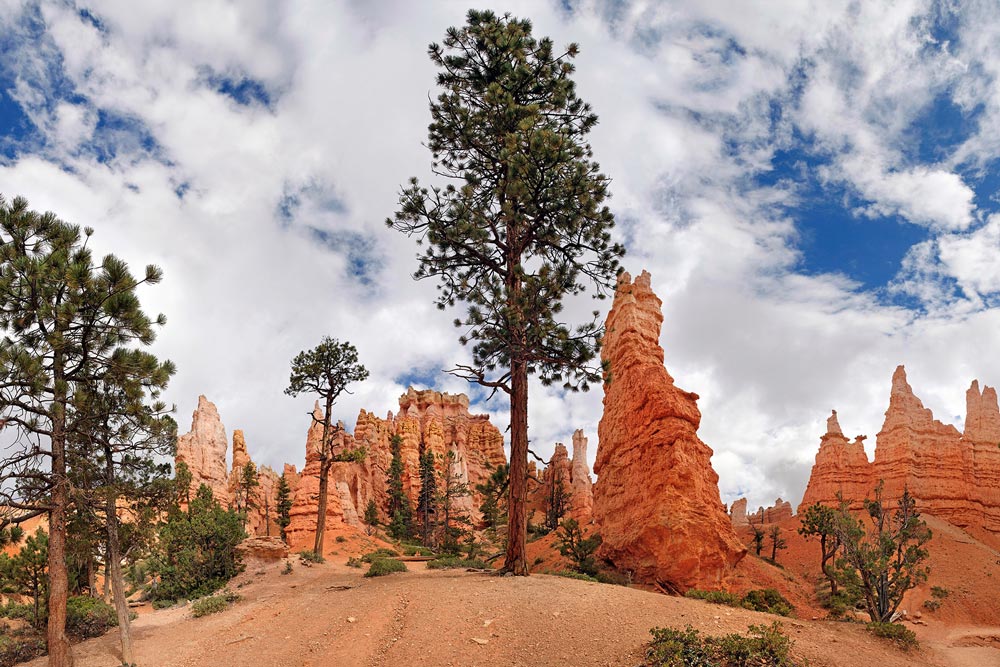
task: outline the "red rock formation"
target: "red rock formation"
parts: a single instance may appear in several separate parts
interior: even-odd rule
[[[860,508],[860,501],[870,494],[874,486],[870,464],[863,445],[866,436],[858,436],[853,443],[845,437],[838,422],[836,409],[827,420],[827,432],[822,436],[820,446],[803,499],[799,506],[800,513],[813,504],[818,503],[834,506],[839,505],[838,494],[851,503],[856,508]]]
[[[175,463],[187,463],[192,476],[192,497],[202,483],[211,488],[216,499],[225,507],[230,501],[229,488],[229,478],[226,462],[228,443],[225,429],[215,405],[204,396],[199,396],[197,407],[193,414],[191,432],[178,437]]]
[[[249,537],[236,546],[236,551],[245,565],[250,566],[277,562],[287,557],[289,553],[289,547],[278,537]]]
[[[1000,413],[995,389],[988,387],[981,388],[974,380],[967,393],[967,414],[964,434],[937,420],[915,395],[907,381],[904,368],[900,365],[893,375],[889,403],[882,429],[878,434],[874,461],[869,465],[858,442],[853,453],[842,453],[846,442],[842,437],[835,450],[827,453],[829,433],[824,437],[801,508],[815,502],[836,504],[835,489],[843,489],[845,499],[858,501],[870,494],[880,479],[884,481],[884,499],[896,499],[907,489],[915,497],[919,511],[943,518],[994,545],[1000,544]]]
[[[790,503],[782,500],[779,496],[776,500],[774,505],[766,508],[761,507],[751,516],[747,516],[747,520],[758,526],[769,524],[778,523],[793,516],[792,508]]]
[[[719,587],[746,550],[737,537],[720,498],[717,475],[711,465],[712,450],[696,436],[701,416],[696,404],[697,395],[677,388],[663,364],[663,351],[659,344],[662,304],[650,288],[650,274],[643,272],[633,283],[626,272],[619,277],[614,303],[607,319],[601,359],[609,364],[609,376],[605,384],[604,413],[599,426],[599,444],[595,469],[598,479],[594,487],[594,519],[604,540],[598,554],[620,570],[630,571],[639,582],[658,582],[676,590]]]
[[[587,457],[587,451],[588,441],[582,430],[576,430],[573,435],[573,448],[571,478],[570,482],[572,493],[570,516],[582,524],[588,523],[592,520],[593,510],[593,483],[591,479]]]
[[[746,498],[740,498],[734,501],[729,511],[731,522],[735,529],[746,526],[750,523],[747,514],[747,506],[748,502]]]

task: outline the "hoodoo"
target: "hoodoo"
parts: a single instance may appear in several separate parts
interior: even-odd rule
[[[651,290],[650,275],[645,271],[633,282],[627,272],[619,277],[614,302],[607,319],[601,358],[608,366],[596,464],[597,481],[594,487],[594,519],[604,540],[598,554],[620,570],[632,572],[637,581],[659,583],[674,590],[717,587],[746,552],[734,530],[719,494],[718,477],[711,465],[712,450],[696,436],[700,420],[696,394],[678,388],[664,366],[664,353],[658,341],[662,322],[661,301]]]

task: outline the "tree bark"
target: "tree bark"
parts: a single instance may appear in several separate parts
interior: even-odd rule
[[[61,362],[57,355],[54,365],[57,369],[54,375],[55,398],[53,404],[51,448],[52,452],[52,476],[54,483],[52,491],[52,507],[49,518],[48,570],[49,574],[49,613],[47,631],[49,667],[71,667],[73,663],[69,640],[65,631],[68,594],[68,573],[66,559],[67,526],[66,515],[69,499],[66,458],[66,436],[65,432],[66,404],[65,382],[59,369]]]
[[[116,499],[114,494],[109,494],[106,501],[107,555],[106,571],[111,581],[114,604],[117,616],[122,653],[121,658],[123,664],[130,665],[135,662],[131,639],[130,616],[126,598],[121,562],[121,551],[119,538]],[[110,488],[114,483],[115,479],[113,453],[109,447],[105,446],[106,482]]]
[[[503,570],[518,576],[528,576],[528,569],[526,552],[527,534],[526,500],[527,492],[527,477],[528,431],[527,412],[528,398],[527,365],[523,360],[513,360],[511,366],[511,389],[510,408],[511,454],[509,471],[508,530],[507,548]]]
[[[328,482],[329,472],[332,464],[331,445],[329,441],[332,406],[332,397],[328,396],[326,400],[322,433],[321,454],[321,462],[316,534],[314,545],[314,552],[318,557],[323,555],[325,529],[328,493]]]

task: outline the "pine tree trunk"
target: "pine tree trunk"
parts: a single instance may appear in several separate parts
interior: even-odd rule
[[[113,498],[109,498],[107,505],[108,563],[115,608],[117,615],[122,654],[122,663],[131,664],[135,662],[132,646],[129,611],[126,598],[121,562],[120,547],[115,502]]]
[[[52,454],[52,478],[54,483],[51,500],[52,506],[49,516],[48,568],[49,574],[49,612],[47,634],[49,667],[71,667],[73,663],[69,640],[65,632],[68,594],[68,572],[66,560],[67,524],[66,515],[69,499],[67,477],[65,421],[66,417],[66,401],[65,386],[61,371],[61,359],[57,356],[55,362],[54,384],[56,391],[53,409],[51,446]]]
[[[327,397],[324,415],[321,449],[321,463],[316,534],[314,545],[314,551],[317,556],[323,555],[328,492],[329,473],[332,463],[330,436],[330,429],[332,405],[332,397]]]
[[[509,515],[507,548],[503,570],[518,576],[528,576],[528,571],[526,551],[527,533],[526,511],[528,430],[527,415],[528,392],[527,367],[524,361],[514,360],[511,366],[511,388],[510,411],[511,453],[509,473],[509,500],[508,507]]]

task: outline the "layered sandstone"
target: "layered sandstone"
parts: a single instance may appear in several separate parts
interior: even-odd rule
[[[729,511],[731,522],[735,528],[746,526],[749,524],[747,513],[748,500],[745,498],[740,498],[734,501]]]
[[[203,395],[198,398],[197,407],[193,413],[191,431],[178,437],[175,459],[176,463],[185,463],[192,475],[191,494],[192,498],[201,484],[206,484],[213,492],[214,497],[225,507],[231,499],[229,491],[229,476],[226,465],[228,444],[225,428],[215,405]]]
[[[582,430],[576,430],[573,435],[572,442],[573,449],[571,475],[571,486],[572,498],[570,515],[581,523],[589,523],[593,515],[593,484],[590,474],[588,459],[588,441]]]
[[[758,527],[779,523],[793,516],[793,510],[790,502],[782,500],[779,496],[771,507],[760,507],[751,514],[747,514],[747,499],[741,498],[735,501],[730,511],[730,519],[734,527],[742,527],[752,524]]]
[[[649,273],[644,272],[633,282],[626,272],[619,277],[614,302],[606,323],[601,359],[610,366],[604,388],[604,413],[600,422],[594,493],[594,520],[604,540],[598,555],[641,582],[655,582],[675,590],[718,587],[747,551],[737,537],[720,498],[717,475],[711,465],[712,450],[696,436],[700,420],[696,394],[678,389],[664,366],[664,353],[658,342],[662,321],[661,302],[651,289]]]
[[[865,497],[869,496],[873,488],[871,467],[863,444],[866,437],[859,435],[853,443],[845,437],[839,424],[836,409],[827,420],[827,429],[821,440],[820,446],[804,496],[799,506],[799,512],[816,503],[837,506],[841,497],[850,504],[857,508]]]
[[[836,490],[854,505],[870,494],[880,480],[884,483],[883,497],[889,500],[897,499],[906,488],[916,500],[919,510],[942,518],[973,533],[994,545],[1000,543],[1000,413],[993,387],[980,387],[978,381],[973,381],[966,395],[967,411],[964,433],[935,419],[932,413],[914,393],[908,382],[904,368],[900,365],[893,374],[888,407],[883,425],[877,437],[874,461],[869,464],[858,439],[853,452],[844,454],[846,440],[836,443],[835,451],[827,452],[829,433],[824,436],[801,508],[815,502],[837,504]]]

